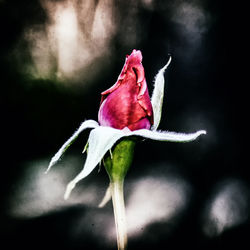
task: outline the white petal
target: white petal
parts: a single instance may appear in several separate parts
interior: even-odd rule
[[[205,130],[201,130],[194,133],[187,134],[183,133],[170,132],[166,131],[154,131],[143,129],[139,130],[135,130],[128,135],[142,136],[142,137],[154,140],[162,141],[181,142],[187,142],[195,140],[198,137],[203,134],[207,134]]]
[[[108,150],[111,149],[114,144],[121,138],[128,135],[121,130],[120,130],[109,127],[99,126],[90,132],[88,143],[89,144],[87,157],[83,170],[68,184],[64,197],[66,199],[68,198],[72,190],[79,181],[89,175],[102,159]]]
[[[67,149],[79,135],[82,131],[88,128],[95,128],[99,126],[99,125],[96,121],[92,120],[86,120],[88,121],[84,121],[76,131],[63,145],[54,156],[51,160],[47,169],[45,173],[47,173],[50,169],[60,158]]]
[[[152,107],[153,107],[154,123],[152,126],[151,130],[156,130],[158,127],[160,122],[161,116],[162,107],[164,94],[164,82],[165,84],[164,77],[164,73],[171,61],[171,57],[170,57],[168,62],[158,73],[155,78],[155,84],[153,92],[151,99]]]

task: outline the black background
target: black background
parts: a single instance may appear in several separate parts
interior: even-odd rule
[[[1,125],[2,156],[0,190],[1,194],[0,226],[1,244],[8,244],[2,248],[23,247],[30,250],[36,247],[68,249],[107,249],[114,248],[115,242],[109,245],[102,244],[102,239],[95,234],[95,224],[92,231],[85,228],[82,233],[73,237],[70,233],[75,221],[92,209],[94,215],[100,213],[97,208],[80,205],[70,205],[58,210],[50,210],[38,216],[18,217],[11,212],[15,192],[20,188],[28,163],[44,159],[44,168],[58,148],[85,119],[97,119],[101,91],[105,90],[114,83],[122,67],[125,55],[135,48],[141,50],[149,90],[152,94],[152,82],[156,73],[167,62],[169,53],[173,59],[165,78],[167,83],[160,129],[173,131],[192,132],[201,129],[207,130],[207,134],[194,142],[185,144],[165,143],[146,141],[137,145],[134,163],[127,178],[135,181],[158,165],[166,165],[166,169],[188,183],[192,190],[188,205],[179,216],[168,221],[150,223],[141,235],[129,240],[129,249],[144,249],[148,248],[169,249],[177,249],[184,247],[194,249],[222,249],[233,246],[238,249],[249,248],[249,171],[246,132],[248,121],[247,92],[243,91],[248,81],[244,65],[247,65],[247,30],[243,12],[244,8],[239,2],[217,1],[172,1],[154,0],[151,9],[141,4],[137,4],[137,31],[140,38],[129,44],[124,43],[122,39],[128,39],[131,34],[124,19],[130,15],[133,1],[116,1],[115,6],[118,29],[112,38],[110,46],[112,54],[101,59],[108,62],[110,68],[98,63],[99,71],[89,78],[87,87],[81,86],[81,80],[74,84],[66,84],[52,79],[33,78],[24,73],[14,57],[17,50],[27,51],[27,44],[17,47],[27,26],[46,23],[47,15],[39,1],[0,1],[0,18],[1,36],[0,41],[1,99],[2,104]],[[207,235],[202,228],[207,219],[206,209],[209,202],[224,183],[229,181],[240,183],[245,212],[241,223],[227,228],[217,235]],[[183,23],[171,19],[172,11],[176,3],[198,4],[209,17],[198,46],[196,40],[191,38]],[[80,157],[80,168],[83,161],[80,154],[89,133],[85,132],[67,154],[69,157],[72,152]],[[86,182],[104,184],[103,193],[107,182],[105,171],[94,171]],[[231,212],[238,211],[238,194],[236,194],[234,207]],[[168,171],[160,169],[158,175],[167,175]],[[30,59],[26,52],[23,57],[23,62]],[[110,204],[105,211],[113,212]],[[72,180],[69,175],[67,181]]]

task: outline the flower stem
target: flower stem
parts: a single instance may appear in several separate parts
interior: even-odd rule
[[[114,214],[116,228],[117,240],[117,244],[118,250],[125,250],[127,246],[127,238],[126,219],[125,206],[124,202],[123,187],[123,180],[118,180],[120,181],[115,181],[111,183],[111,187],[112,199]]]
[[[116,144],[112,149],[112,154],[107,154],[104,160],[104,165],[107,172],[109,176],[113,206],[115,221],[117,238],[117,242],[118,250],[125,250],[127,246],[126,216],[125,211],[123,188],[124,179],[129,168],[132,162],[135,144],[135,141],[131,138],[125,138]]]

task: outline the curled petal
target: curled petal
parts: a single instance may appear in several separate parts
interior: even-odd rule
[[[88,121],[84,121],[76,131],[63,145],[54,156],[51,160],[47,169],[45,173],[47,173],[54,164],[56,164],[56,163],[67,149],[74,141],[79,135],[82,131],[88,128],[95,128],[99,126],[99,125],[96,121],[92,120],[86,120]]]
[[[99,126],[91,131],[89,136],[88,143],[88,152],[86,160],[84,167],[80,173],[68,184],[64,197],[66,199],[67,199],[77,183],[84,178],[89,175],[102,159],[108,150],[111,149],[114,144],[121,138],[126,135],[123,130],[120,130],[109,127]]]
[[[170,57],[168,62],[158,73],[155,78],[155,84],[153,92],[151,99],[151,101],[153,109],[154,123],[151,128],[151,130],[156,130],[158,127],[160,122],[161,116],[162,108],[164,93],[164,83],[165,85],[164,77],[164,73],[171,61],[171,57]]]
[[[134,135],[135,136],[139,136],[150,139],[155,140],[161,141],[180,142],[189,142],[194,140],[198,137],[203,134],[207,134],[205,130],[201,130],[194,133],[190,133],[188,134],[184,133],[180,133],[164,131],[152,131],[144,129],[140,129],[142,130],[137,130],[129,133],[130,136]]]

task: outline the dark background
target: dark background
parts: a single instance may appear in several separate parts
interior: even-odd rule
[[[153,220],[140,230],[144,232],[129,239],[129,249],[178,249],[182,247],[194,249],[222,249],[233,246],[238,249],[247,249],[249,245],[249,212],[250,204],[248,159],[246,141],[247,108],[244,87],[247,82],[245,66],[247,46],[243,7],[238,3],[219,1],[111,1],[104,4],[112,5],[112,19],[117,27],[96,59],[79,69],[79,77],[75,78],[71,76],[57,77],[56,72],[59,68],[54,54],[55,65],[48,76],[36,76],[27,70],[28,66],[33,65],[35,60],[31,53],[30,42],[37,43],[39,39],[33,41],[25,39],[25,32],[50,23],[48,13],[40,1],[1,1],[0,3],[0,26],[1,30],[0,47],[1,93],[2,156],[0,190],[1,194],[0,226],[1,244],[7,244],[2,249],[16,247],[31,249],[35,247],[70,249],[111,249],[115,247],[115,241],[105,241],[105,214],[112,215],[112,208],[110,204],[102,212],[92,204],[68,203],[61,200],[58,208],[53,199],[48,202],[45,195],[42,201],[43,209],[36,213],[36,204],[41,197],[36,197],[36,190],[30,189],[29,181],[36,183],[36,171],[42,174],[54,153],[81,123],[85,119],[97,119],[101,91],[105,90],[115,82],[123,64],[125,55],[130,53],[134,48],[141,50],[149,92],[152,93],[154,77],[159,69],[166,63],[170,53],[173,60],[165,76],[166,82],[166,91],[160,129],[181,132],[191,132],[201,129],[207,130],[207,134],[194,142],[185,144],[146,141],[138,144],[133,165],[128,174],[125,197],[129,197],[133,192],[133,184],[152,176],[156,179],[174,177],[173,187],[178,189],[178,182],[186,183],[187,189],[184,208],[174,216],[158,221]],[[67,171],[65,184],[71,180],[81,168],[84,160],[81,154],[89,132],[85,132],[66,154],[58,167],[61,172]],[[95,171],[79,185],[79,196],[84,197],[88,185],[97,186],[97,203],[104,193],[108,182],[105,171],[101,170],[99,174]],[[217,218],[211,218],[209,214],[213,203],[222,194]],[[72,154],[76,160],[76,166],[71,169],[66,168]],[[84,35],[91,29],[90,25],[80,29]],[[76,223],[82,219],[85,224],[76,230]],[[89,15],[95,13],[95,9],[102,1],[94,1],[96,6]],[[55,184],[59,181],[61,175],[56,175]],[[55,191],[46,186],[47,193]],[[62,1],[50,1],[52,5]],[[89,42],[98,43],[100,38],[93,41]]]

